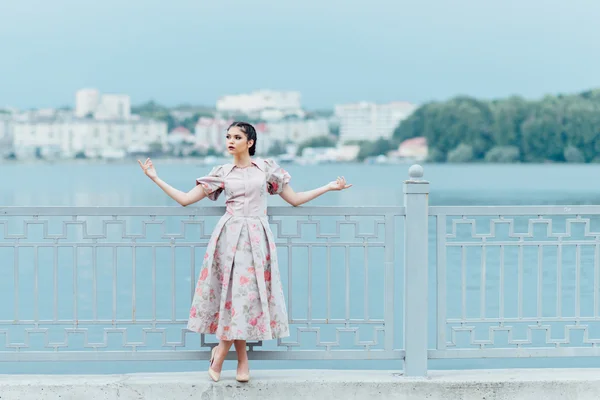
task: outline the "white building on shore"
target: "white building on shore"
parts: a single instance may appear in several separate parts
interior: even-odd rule
[[[12,119],[12,115],[7,113],[4,113],[0,112],[0,141],[4,140],[5,139],[9,136],[10,136],[10,122]]]
[[[329,120],[325,118],[313,119],[285,118],[281,120],[264,122],[253,124],[257,132],[258,141],[257,146],[257,154],[266,155],[273,145],[277,142],[281,144],[291,143],[298,144],[304,141],[317,137],[327,136],[330,134],[329,125]],[[227,129],[234,120],[229,119],[200,117],[195,127],[196,145],[203,148],[211,148],[220,152],[226,150],[226,135]]]
[[[216,104],[217,112],[227,115],[241,114],[268,120],[277,119],[292,115],[301,117],[305,115],[301,105],[301,96],[300,92],[292,91],[283,91],[261,90],[246,94],[229,95],[219,98]]]
[[[225,138],[227,129],[233,121],[229,119],[201,117],[197,122],[195,128],[196,146],[203,148],[211,148],[220,152],[226,149]]]
[[[123,120],[131,118],[131,103],[130,96],[123,94],[101,94],[97,89],[82,89],[76,92],[76,103],[75,116],[82,118],[92,116],[96,119],[107,119],[105,120],[116,119]]]
[[[130,120],[102,120],[75,118],[70,119],[50,118],[40,118],[22,121],[14,121],[13,126],[13,146],[18,157],[26,157],[35,153],[36,149],[47,149],[54,153],[59,153],[67,157],[71,157],[79,153],[83,153],[91,157],[102,156],[102,153],[118,150],[127,151],[132,147],[147,146],[155,144],[165,145],[167,137],[167,124],[163,122],[144,119]]]
[[[340,127],[340,140],[344,143],[350,141],[372,141],[382,138],[391,138],[395,129],[401,121],[405,119],[409,116],[416,110],[417,106],[408,102],[395,102],[384,104],[379,104],[364,102],[359,103],[335,105],[335,114],[339,121]]]
[[[330,133],[330,120],[326,118],[311,119],[289,118],[277,121],[269,121],[266,125],[272,141],[277,141],[281,143],[294,143],[298,144],[307,140],[317,137],[328,136]]]
[[[89,115],[93,115],[97,109],[100,103],[100,94],[98,90],[94,89],[82,89],[76,92],[76,102],[75,115],[78,117],[83,118]]]
[[[56,112],[52,113],[23,114],[14,118],[11,122],[14,150],[18,158],[28,158],[39,152],[60,157],[72,157],[81,153],[91,157],[103,157],[103,154],[109,155],[118,153],[123,154],[132,148],[149,147],[156,145],[163,146],[167,141],[167,126],[165,122],[141,118],[131,114],[130,98],[125,95],[111,95],[99,97],[98,102],[92,90],[87,89],[76,94],[76,108],[75,113]]]
[[[4,113],[0,113],[0,156],[12,147],[12,114]]]
[[[201,117],[198,121],[195,128],[196,146],[202,148],[210,148],[219,152],[225,152],[226,148],[226,139],[227,129],[234,120],[219,118],[211,118]],[[271,135],[267,124],[262,123],[252,124],[256,130],[257,136],[256,155],[265,155],[270,149],[273,143]]]

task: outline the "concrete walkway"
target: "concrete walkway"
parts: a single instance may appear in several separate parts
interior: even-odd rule
[[[524,399],[547,400],[575,400],[600,399],[600,369],[539,370],[481,370],[459,371],[430,371],[428,378],[405,378],[401,373],[390,371],[342,371],[320,370],[316,371],[296,370],[267,371],[253,370],[251,383],[244,384],[236,383],[233,371],[225,371],[219,383],[211,383],[206,372],[152,374],[67,376],[61,375],[0,375],[0,400],[59,399],[63,400],[132,399],[164,400],[177,399],[259,399],[263,400],[280,399],[342,400],[349,399],[392,399],[411,400],[416,399],[441,400],[451,399],[474,400],[519,400]]]

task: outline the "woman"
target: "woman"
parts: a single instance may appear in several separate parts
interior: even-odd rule
[[[246,341],[274,339],[289,336],[288,318],[278,266],[275,243],[266,214],[266,194],[279,194],[285,201],[294,206],[299,206],[329,191],[351,188],[342,177],[322,187],[309,191],[296,193],[289,184],[290,175],[272,160],[251,159],[256,149],[257,136],[254,126],[244,122],[234,122],[226,132],[227,151],[234,157],[232,163],[215,167],[209,175],[196,180],[196,187],[187,193],[177,190],[160,179],[150,159],[143,163],[137,160],[145,173],[168,195],[184,207],[207,197],[214,202],[224,191],[226,196],[226,213],[218,222],[209,242],[191,306],[188,329],[199,333],[214,334],[221,342],[211,350],[209,374],[214,381],[219,380],[223,362],[231,346],[235,346],[238,359],[236,379],[241,382],[249,381],[249,372]]]

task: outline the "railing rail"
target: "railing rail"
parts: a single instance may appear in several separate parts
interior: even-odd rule
[[[291,337],[272,342],[249,343],[252,359],[379,359],[404,360],[405,375],[426,376],[428,358],[580,357],[600,355],[600,206],[428,206],[429,184],[422,179],[423,169],[417,165],[409,169],[409,179],[404,182],[404,206],[385,207],[270,207],[268,218],[276,238],[292,333]],[[0,302],[0,335],[5,336],[4,347],[0,339],[0,361],[87,360],[184,360],[207,359],[215,339],[185,330],[188,308],[212,226],[225,211],[224,207],[0,207]],[[431,298],[433,314],[428,313]]]
[[[428,352],[429,358],[486,358],[599,356],[600,337],[600,206],[512,206],[490,207],[431,207],[429,212],[436,220],[437,313],[436,317],[437,337],[435,348]]]
[[[0,361],[149,360],[184,360],[207,359],[216,338],[186,331],[187,314],[201,263],[214,223],[226,210],[222,207],[0,207],[0,257],[4,284],[0,296],[4,306],[0,312]],[[402,359],[405,353],[393,331],[400,318],[394,307],[396,252],[395,224],[404,217],[404,207],[271,207],[268,217],[276,239],[288,305],[292,336],[272,343],[249,343],[251,359]]]

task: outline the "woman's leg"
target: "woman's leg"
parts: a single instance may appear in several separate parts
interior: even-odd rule
[[[214,371],[220,373],[222,368],[223,363],[233,343],[233,341],[220,340],[220,342],[214,354],[214,359],[212,363],[210,368]]]
[[[249,367],[247,351],[246,346],[246,340],[234,340],[234,344],[236,351],[238,360],[237,375],[238,377],[242,377],[246,376],[247,377],[249,373]]]

